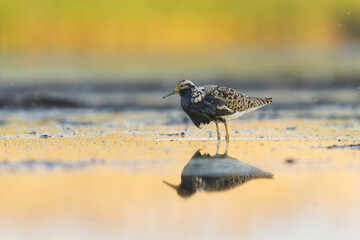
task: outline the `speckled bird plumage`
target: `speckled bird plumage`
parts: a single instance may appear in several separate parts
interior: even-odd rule
[[[205,93],[205,95],[209,94],[226,102],[226,106],[230,109],[237,112],[242,112],[250,110],[254,110],[265,105],[272,103],[272,98],[266,98],[250,97],[243,94],[233,89],[216,85],[207,85],[202,87],[198,87]]]
[[[268,104],[272,103],[272,98],[260,98],[247,96],[233,89],[226,87],[215,85],[196,86],[194,83],[189,80],[183,80],[178,83],[174,91],[168,95],[163,97],[164,98],[174,94],[179,93],[181,97],[181,105],[184,111],[190,118],[196,126],[200,128],[204,124],[208,124],[211,122],[215,122],[217,127],[218,139],[221,137],[218,129],[218,123],[224,123],[226,130],[226,139],[229,139],[229,136],[226,123],[229,120],[237,118],[243,114],[257,109]]]

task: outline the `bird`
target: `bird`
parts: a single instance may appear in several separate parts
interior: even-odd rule
[[[181,98],[181,105],[183,110],[198,128],[215,121],[217,133],[217,139],[220,140],[221,138],[218,124],[223,122],[226,132],[225,139],[229,141],[229,133],[227,125],[227,121],[237,118],[245,113],[253,111],[264,106],[272,103],[272,98],[267,98],[251,97],[231,88],[217,85],[196,86],[192,81],[185,79],[178,83],[174,91],[162,97],[163,99],[175,94],[179,94]]]
[[[164,183],[177,191],[178,195],[184,198],[188,198],[198,191],[213,192],[218,192],[232,189],[254,179],[272,179],[274,174],[262,170],[251,165],[247,164],[229,156],[228,155],[227,151],[223,154],[218,154],[218,149],[216,155],[211,155],[208,153],[201,153],[199,148],[194,154],[190,160],[183,169],[181,175],[181,183],[178,185],[172,184],[166,181],[162,181]]]

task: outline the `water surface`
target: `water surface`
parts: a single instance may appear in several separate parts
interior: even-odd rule
[[[330,90],[303,90],[287,101],[284,96],[291,93],[271,90],[253,91],[258,96],[273,96],[275,100],[273,105],[245,116],[241,119],[229,123],[230,141],[227,146],[226,141],[217,142],[215,126],[209,125],[200,130],[191,124],[179,107],[178,98],[172,99],[161,108],[160,93],[152,91],[145,93],[136,93],[139,98],[152,100],[131,109],[124,109],[109,97],[97,93],[92,98],[89,92],[75,96],[76,103],[83,102],[88,105],[34,105],[30,103],[24,107],[21,99],[9,104],[0,111],[0,186],[3,192],[0,196],[1,239],[221,239],[340,239],[356,239],[360,237],[359,223],[360,215],[360,152],[358,146],[360,142],[359,99],[356,90],[342,89],[335,97]],[[47,96],[56,96],[53,91]]]

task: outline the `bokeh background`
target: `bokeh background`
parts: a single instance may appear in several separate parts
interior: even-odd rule
[[[245,86],[266,87],[320,87],[357,86],[360,76],[360,0],[302,0],[261,0],[247,1],[225,0],[186,0],[182,1],[148,0],[121,1],[113,0],[80,0],[76,1],[68,0],[0,0],[0,78],[2,83],[65,82],[98,82],[149,83],[167,87],[172,86],[181,79],[188,78],[198,83],[212,82],[216,83],[235,82]]]
[[[0,190],[0,239],[217,239],[360,239],[360,103],[360,0],[180,0],[0,0]],[[273,97],[274,103],[229,123],[230,141],[228,149],[229,157],[274,174],[274,179],[254,180],[225,192],[199,192],[185,200],[162,181],[180,184],[182,170],[199,148],[203,154],[225,153],[227,146],[223,140],[218,150],[214,123],[198,129],[181,109],[178,96],[160,99],[174,89],[176,83],[185,78],[193,80],[197,85],[214,83],[235,88],[250,96]],[[224,174],[220,165],[215,164],[217,172]],[[213,172],[213,164],[203,167]],[[221,125],[222,137],[226,134]]]

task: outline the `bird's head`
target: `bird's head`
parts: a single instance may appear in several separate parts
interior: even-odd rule
[[[196,189],[192,188],[190,188],[190,189],[185,186],[181,184],[180,185],[176,185],[169,183],[165,181],[162,182],[164,183],[170,187],[176,190],[178,195],[184,198],[187,198],[193,195],[196,191]]]
[[[189,80],[185,79],[187,80],[183,80],[179,82],[176,86],[176,87],[174,91],[167,95],[162,97],[163,99],[170,96],[178,93],[183,90],[190,89],[195,87],[195,84]]]

